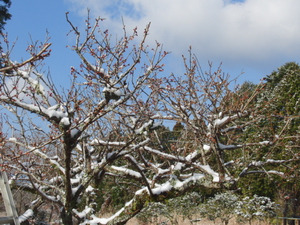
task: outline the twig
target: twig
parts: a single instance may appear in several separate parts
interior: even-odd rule
[[[23,66],[28,63],[38,60],[44,57],[44,56],[41,55],[50,47],[52,43],[48,43],[44,45],[44,46],[38,54],[33,56],[29,59],[21,63],[12,65],[12,66],[5,67],[0,69],[0,72],[5,72],[5,71],[13,69],[22,67]]]

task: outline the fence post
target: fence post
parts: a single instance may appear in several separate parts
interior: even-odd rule
[[[14,202],[10,187],[8,181],[7,175],[3,168],[2,164],[2,160],[0,156],[0,186],[1,192],[3,199],[6,212],[7,216],[5,217],[0,217],[0,224],[11,224],[20,225],[18,218],[18,216]]]

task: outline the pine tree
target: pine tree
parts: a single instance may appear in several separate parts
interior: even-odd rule
[[[300,76],[300,65],[294,62],[288,62],[273,72],[265,78],[266,83],[260,95],[254,103],[265,109],[260,112],[266,116],[257,121],[255,129],[243,131],[248,133],[248,139],[255,139],[268,140],[273,143],[277,143],[276,147],[272,146],[266,146],[254,155],[258,162],[267,156],[267,160],[283,160],[291,156],[295,157],[299,154],[300,138],[299,140],[300,126]],[[252,179],[242,179],[240,184],[245,195],[257,194],[267,196],[272,198],[276,197],[279,198],[288,196],[291,202],[289,202],[291,206],[289,216],[295,213],[300,205],[292,199],[299,199],[300,195],[299,185],[300,181],[298,172],[299,170],[299,164],[296,160],[291,166],[292,170],[288,169],[284,171],[286,176],[293,177],[288,181],[278,177],[271,178],[264,174],[253,174]]]
[[[11,1],[9,0],[0,0],[0,35],[4,29],[4,25],[5,25],[7,20],[11,19],[11,15],[8,11],[8,9],[11,5]],[[5,67],[5,61],[1,56],[0,61],[0,68],[1,68]],[[1,43],[0,41],[0,52],[2,52],[2,48]]]
[[[11,5],[11,1],[9,0],[0,0],[0,32],[4,29],[4,25],[5,25],[7,20],[11,19],[11,15],[8,10],[8,9]]]
[[[289,62],[277,69],[279,70],[273,71],[268,77],[267,75],[266,95],[270,99],[272,99],[271,111],[277,116],[275,117],[277,121],[273,122],[274,129],[279,130],[283,130],[283,133],[290,138],[281,140],[283,145],[287,148],[276,149],[276,151],[281,158],[288,154],[294,154],[295,156],[299,154],[299,150],[300,142],[299,138],[300,128],[300,115],[299,117],[300,109],[300,66],[295,62]],[[291,207],[288,211],[289,216],[295,216],[296,213],[300,206],[298,202],[293,199],[299,199],[300,195],[299,183],[300,183],[299,175],[297,171],[299,171],[299,166],[297,162],[293,165],[293,170],[288,173],[293,173],[292,176],[294,178],[286,182],[279,182],[279,187],[278,191],[281,195],[289,197],[289,203]],[[288,121],[288,126],[283,125],[284,121]],[[283,127],[286,126],[286,129]]]

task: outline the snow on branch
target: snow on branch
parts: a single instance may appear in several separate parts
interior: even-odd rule
[[[22,215],[18,217],[19,223],[25,222],[27,220],[34,216],[34,213],[32,209],[28,209],[27,211],[26,209],[26,212],[22,214]]]
[[[0,97],[0,101],[7,103],[7,104],[16,106],[22,109],[26,110],[30,112],[35,113],[45,118],[50,121],[53,120],[59,122],[62,118],[67,117],[68,117],[68,114],[59,110],[54,110],[53,107],[47,108],[42,107],[44,106],[38,105],[39,106],[32,104],[23,102],[18,99],[12,98],[14,97],[9,97],[2,95]]]
[[[173,160],[181,162],[187,162],[186,158],[181,156],[175,156],[170,154],[164,153],[160,151],[147,146],[144,147],[144,148],[147,152],[152,153],[166,159]]]
[[[51,43],[46,43],[41,50],[40,50],[38,54],[32,56],[32,57],[25,61],[21,63],[17,64],[10,65],[6,67],[2,68],[0,68],[0,72],[5,72],[9,70],[15,70],[22,67],[27,64],[38,60],[42,60],[50,55],[50,50],[49,53],[47,49],[51,46]]]
[[[222,118],[218,118],[214,120],[213,125],[214,127],[218,129],[223,127],[228,124],[238,119],[248,116],[251,113],[248,111],[244,111],[242,112],[238,112],[231,116],[226,116]],[[236,127],[232,127],[230,128],[226,128],[229,129],[238,128]],[[226,129],[225,127],[223,130],[223,132],[225,128]],[[221,114],[222,116],[224,115],[222,114]]]
[[[101,224],[111,224],[124,223],[139,212],[143,207],[144,204],[149,200],[150,194],[146,187],[136,191],[134,197],[130,201],[125,204],[125,206],[109,218],[99,218],[93,215],[91,219],[86,219],[81,225],[96,223]],[[161,199],[170,198],[177,196],[177,193],[183,192],[187,190],[191,190],[194,188],[199,188],[199,184],[204,186],[208,185],[213,188],[221,187],[216,182],[214,186],[206,182],[206,178],[204,175],[195,173],[195,174],[191,176],[183,181],[176,180],[172,181],[168,181],[152,189],[152,193],[155,195],[159,195],[163,198]]]
[[[82,224],[123,224],[138,213],[151,201],[165,201],[195,190],[199,192],[199,187],[212,188],[235,188],[240,177],[254,173],[274,174],[284,177],[278,166],[298,162],[298,155],[291,151],[278,160],[273,150],[275,147],[286,148],[285,139],[293,135],[284,136],[291,123],[281,120],[283,127],[279,133],[275,126],[270,128],[268,115],[263,114],[265,105],[257,107],[256,100],[261,84],[249,95],[230,89],[232,80],[218,67],[214,73],[210,62],[208,71],[203,71],[196,56],[189,50],[189,58],[183,57],[185,73],[164,77],[160,76],[164,66],[161,62],[168,53],[162,50],[162,45],[157,42],[155,47],[149,47],[145,41],[149,33],[149,23],[136,44],[137,28],[133,29],[133,34],[128,36],[124,27],[124,36],[113,39],[108,31],[100,29],[100,17],[92,25],[89,17],[86,21],[86,30],[82,32],[70,21],[66,13],[66,18],[75,36],[75,44],[71,49],[75,51],[81,61],[78,69],[71,67],[71,86],[57,92],[49,74],[48,79],[34,71],[40,71],[38,63],[32,63],[47,57],[50,44],[43,45],[38,53],[20,64],[9,63],[8,67],[0,69],[3,74],[3,87],[0,94],[0,100],[6,112],[2,115],[4,127],[3,136],[10,134],[11,138],[3,137],[5,162],[14,179],[24,178],[24,182],[18,183],[25,185],[50,203],[59,206],[63,225],[75,224],[74,217]],[[126,190],[126,199],[131,199],[122,208],[109,218],[98,218],[95,205],[104,197],[97,194],[110,196],[113,185],[118,185]],[[169,129],[167,122],[176,123],[173,130]],[[36,119],[45,122],[47,126],[37,124]],[[5,80],[12,80],[14,85],[5,84]],[[290,145],[298,145],[296,141]],[[32,215],[30,211],[24,214]]]
[[[142,177],[140,173],[130,169],[122,167],[113,166],[109,167],[112,169],[111,172],[114,171],[120,172],[120,174],[129,175],[137,179],[140,179]]]
[[[245,167],[239,175],[239,177],[240,177],[244,176],[248,174],[259,173],[266,173],[278,175],[282,177],[284,177],[285,176],[283,172],[275,171],[277,170],[273,170],[265,171],[267,170],[259,171],[249,171],[251,168],[258,167],[262,168],[267,165],[280,165],[294,161],[300,160],[298,159],[278,160],[270,159],[265,160],[267,161],[253,161],[248,164],[249,165]]]
[[[218,145],[219,149],[224,150],[232,150],[236,149],[241,148],[244,146],[242,145],[225,145],[221,143],[218,143]]]
[[[23,143],[16,140],[18,139],[15,138],[10,138],[6,141],[13,143],[17,145],[22,146],[28,149],[29,150],[25,152],[20,155],[15,157],[15,158],[19,158],[22,156],[28,155],[31,152],[47,161],[48,162],[56,168],[62,173],[65,174],[65,170],[62,165],[61,166],[55,158],[56,157],[50,157],[46,154],[41,151],[41,148],[51,143],[53,140],[50,141],[45,143],[42,145],[35,147]]]

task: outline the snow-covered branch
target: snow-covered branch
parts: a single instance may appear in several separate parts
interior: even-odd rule
[[[69,225],[76,224],[124,224],[143,209],[147,203],[158,201],[162,202],[194,190],[221,188],[237,188],[242,177],[252,174],[276,175],[285,178],[299,160],[297,149],[299,145],[298,129],[293,121],[297,119],[269,113],[267,106],[271,104],[260,96],[265,84],[260,84],[250,90],[246,89],[232,88],[234,81],[218,67],[214,72],[211,62],[207,71],[203,70],[190,48],[188,57],[183,57],[185,73],[162,77],[159,73],[164,71],[163,60],[168,53],[162,49],[162,45],[156,41],[156,46],[150,48],[146,41],[151,24],[146,25],[143,35],[137,40],[137,27],[129,36],[123,26],[124,35],[115,39],[109,34],[109,30],[101,30],[102,18],[97,18],[93,24],[89,17],[86,21],[86,28],[83,32],[73,24],[66,13],[66,18],[75,37],[75,45],[71,48],[81,61],[79,65],[70,67],[71,86],[60,88],[60,83],[54,83],[49,75],[45,77],[42,73],[39,62],[49,55],[49,43],[40,46],[30,46],[31,58],[17,65],[5,54],[8,65],[0,70],[1,77],[0,102],[3,107],[1,122],[1,154],[4,160],[3,168],[10,174],[14,184],[39,195],[44,201],[60,208],[60,223]],[[124,206],[108,218],[98,218],[99,208],[103,209],[105,204],[110,204],[114,210],[117,195],[118,207],[123,200]],[[26,218],[32,214],[29,210],[24,214]]]

